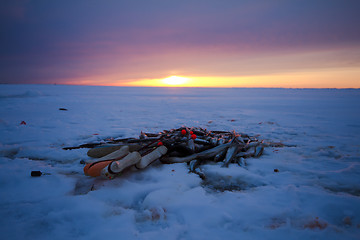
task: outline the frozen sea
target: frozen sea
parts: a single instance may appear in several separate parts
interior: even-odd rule
[[[360,89],[235,89],[98,87],[93,86],[34,85],[0,85],[0,239],[208,239],[360,239]],[[219,164],[200,166],[207,177],[217,184],[243,186],[239,191],[217,191],[204,184],[197,174],[189,173],[187,164],[181,163],[168,165],[155,162],[143,170],[126,172],[115,180],[106,180],[84,176],[81,160],[88,160],[87,149],[63,150],[64,146],[74,146],[113,137],[138,137],[141,131],[158,132],[167,129],[178,128],[184,125],[190,127],[202,127],[211,130],[233,130],[257,136],[261,139],[282,142],[292,147],[266,148],[263,156],[257,159],[249,159],[247,169],[232,163],[228,168],[221,168]],[[35,178],[29,175],[33,169],[52,174]]]

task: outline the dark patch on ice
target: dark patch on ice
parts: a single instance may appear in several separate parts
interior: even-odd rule
[[[27,98],[43,96],[43,93],[42,93],[38,91],[35,91],[29,90],[23,93],[17,94],[4,95],[0,95],[0,99],[3,98]]]
[[[215,184],[211,182],[205,181],[202,184],[202,186],[210,190],[218,192],[231,191],[240,191],[245,190],[249,188],[248,184],[246,182],[235,184],[223,184],[219,183]]]
[[[231,176],[223,176],[225,177],[217,178],[211,178],[207,177],[202,181],[201,186],[205,188],[207,190],[218,192],[231,191],[242,191],[258,187],[258,185],[239,179],[232,179]]]
[[[67,194],[74,195],[85,195],[89,193],[90,191],[94,191],[100,188],[103,184],[103,183],[102,179],[89,177],[84,177],[83,173],[82,172],[74,171],[59,171],[58,174],[64,175],[68,177],[73,178],[75,181],[74,188]]]
[[[9,159],[14,159],[16,155],[17,155],[20,150],[20,147],[10,146],[5,146],[4,148],[0,149],[0,156],[2,157],[11,158]]]
[[[360,197],[360,189],[358,188],[352,188],[340,187],[324,186],[324,190],[325,189],[332,192],[337,193],[344,193],[355,196]]]
[[[318,148],[317,153],[320,156],[328,157],[330,158],[339,159],[343,157],[338,151],[335,147],[336,146],[323,146]]]
[[[279,124],[273,121],[264,121],[262,122],[257,123],[260,125],[274,125],[279,126]]]
[[[95,190],[95,182],[91,179],[78,179],[75,184],[74,190],[73,190],[72,194],[75,195],[84,195],[91,191]]]
[[[51,160],[47,158],[35,157],[30,157],[32,156],[28,157],[25,156],[20,158],[28,159],[32,161],[44,161]]]

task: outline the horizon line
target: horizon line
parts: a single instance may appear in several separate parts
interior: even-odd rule
[[[350,90],[360,90],[360,87],[353,87],[349,88],[349,87],[344,88],[340,87],[339,88],[335,87],[322,87],[324,88],[318,87],[219,87],[193,86],[129,86],[123,85],[125,86],[117,85],[98,85],[76,84],[67,84],[63,83],[59,84],[55,83],[0,83],[0,85],[40,85],[61,86],[79,86],[100,87],[113,87],[134,88],[170,88],[174,89],[179,88],[193,88],[198,89],[202,88],[213,89],[310,89],[308,90],[315,89],[323,89]]]

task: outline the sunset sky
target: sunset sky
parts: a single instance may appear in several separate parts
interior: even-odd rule
[[[0,4],[0,83],[28,83],[131,86],[183,86],[206,87],[269,87],[314,88],[360,88],[360,1],[354,0],[186,0],[179,1],[167,0],[63,0],[59,1],[37,0],[2,0]]]

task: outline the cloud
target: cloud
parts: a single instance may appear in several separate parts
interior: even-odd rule
[[[0,73],[2,82],[50,82],[98,76],[115,78],[121,81],[133,79],[166,77],[175,73],[194,75],[239,75],[264,74],[295,69],[329,66],[335,67],[350,64],[358,64],[357,54],[360,44],[360,30],[356,27],[360,19],[360,3],[353,1],[330,0],[300,1],[240,1],[236,0],[226,1],[205,0],[201,1],[120,1],[110,0],[105,2],[91,0],[87,1],[19,1],[12,5],[9,0],[3,5],[0,42]],[[21,14],[12,14],[6,16],[3,12],[16,8]],[[324,57],[330,52],[331,58]],[[334,56],[335,51],[342,56]]]

